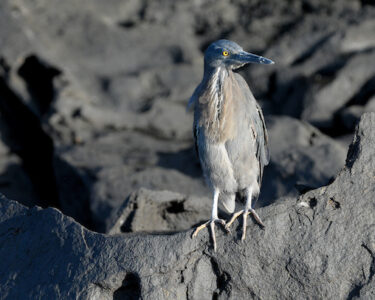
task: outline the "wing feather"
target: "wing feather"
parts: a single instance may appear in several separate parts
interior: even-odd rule
[[[263,114],[261,109],[259,105],[250,90],[246,82],[243,77],[236,73],[236,78],[239,85],[245,96],[247,103],[246,102],[247,112],[247,116],[250,120],[251,124],[251,133],[255,139],[256,149],[256,156],[259,162],[260,171],[259,178],[258,182],[261,183],[263,172],[263,167],[269,164],[270,156],[268,142],[268,135]]]
[[[200,160],[198,146],[198,137],[197,139],[199,127],[195,124],[193,126],[194,143],[196,153],[198,160]]]

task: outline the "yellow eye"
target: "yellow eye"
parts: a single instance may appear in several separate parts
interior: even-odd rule
[[[227,51],[223,51],[222,54],[224,56],[228,56],[229,54],[229,52]]]

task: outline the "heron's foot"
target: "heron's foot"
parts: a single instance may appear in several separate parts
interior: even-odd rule
[[[241,241],[245,240],[246,235],[247,221],[247,216],[250,214],[252,214],[257,224],[261,226],[263,228],[265,227],[264,223],[262,221],[259,216],[255,211],[255,210],[251,208],[252,209],[246,210],[241,210],[233,214],[233,215],[230,220],[225,226],[226,230],[230,231],[229,230],[229,228],[237,218],[241,215],[243,216],[243,225]]]
[[[226,224],[225,220],[217,218],[214,218],[201,225],[196,228],[192,235],[192,238],[195,238],[199,232],[200,231],[205,228],[209,226],[210,226],[210,230],[213,242],[214,251],[216,252],[217,247],[216,246],[215,226],[215,222],[220,224],[228,231],[226,228]]]

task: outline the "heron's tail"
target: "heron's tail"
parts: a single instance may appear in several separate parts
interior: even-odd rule
[[[221,193],[219,197],[219,203],[222,203],[223,206],[226,211],[231,214],[232,213],[234,212],[235,208],[235,194]]]

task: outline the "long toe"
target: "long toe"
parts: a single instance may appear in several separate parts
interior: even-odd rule
[[[215,253],[217,248],[216,243],[215,227],[215,221],[211,221],[210,224],[211,233],[213,244],[214,251]]]
[[[216,244],[215,224],[215,222],[216,222],[220,224],[225,228],[226,223],[224,220],[216,218],[217,219],[212,219],[201,225],[196,228],[192,235],[192,238],[195,238],[201,230],[209,226],[211,228],[209,228],[211,235],[212,238],[214,251],[216,252],[217,247]]]
[[[246,237],[247,220],[248,213],[246,210],[242,215],[243,215],[243,225],[242,232],[241,241],[244,241]]]
[[[250,209],[250,214],[251,212],[256,222],[263,228],[265,227],[264,223],[262,221],[259,216],[255,211],[254,209]]]
[[[233,223],[243,212],[243,210],[242,210],[240,211],[239,211],[233,214],[230,220],[228,220],[230,221],[226,223],[225,228],[229,233],[229,229],[230,227]]]
[[[194,238],[198,235],[199,231],[200,231],[205,228],[209,225],[210,221],[207,221],[207,222],[201,225],[196,228],[192,235],[192,238]]]

